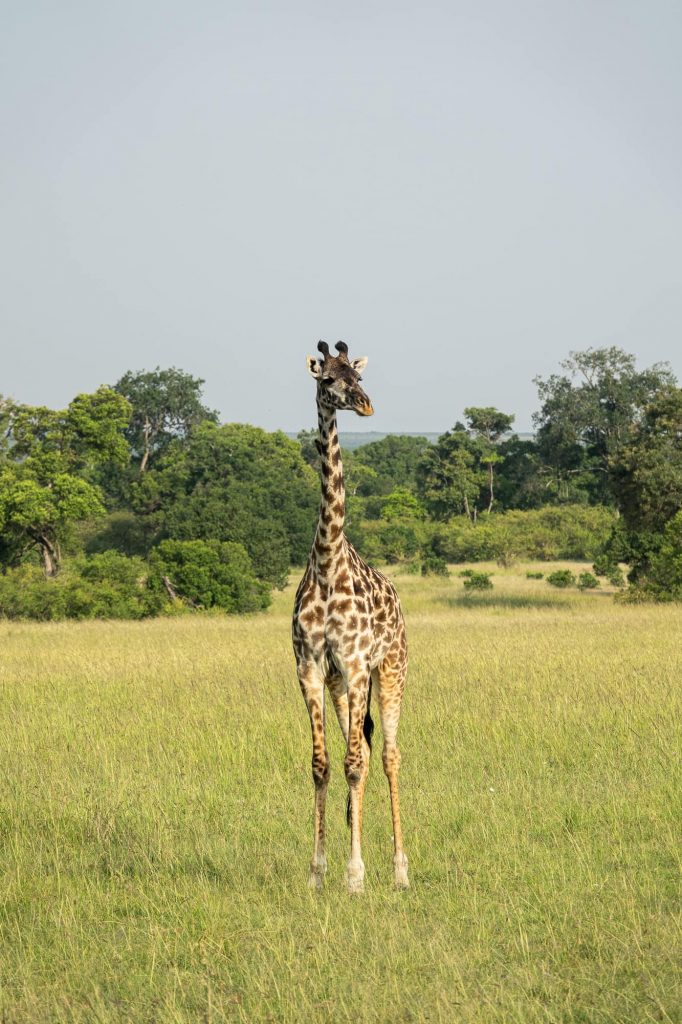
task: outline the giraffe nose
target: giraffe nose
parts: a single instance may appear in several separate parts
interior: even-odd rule
[[[364,416],[369,416],[373,415],[374,410],[370,400],[365,398],[361,400],[355,408],[355,410],[359,415]]]

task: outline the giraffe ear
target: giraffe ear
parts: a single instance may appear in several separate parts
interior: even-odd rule
[[[319,379],[321,376],[321,365],[315,357],[311,356],[306,356],[306,362],[309,373],[316,379]]]
[[[364,369],[368,361],[368,357],[360,357],[351,361],[351,366],[356,372],[361,373]]]

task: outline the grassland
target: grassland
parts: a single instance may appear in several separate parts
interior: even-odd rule
[[[606,593],[555,593],[544,582],[525,579],[525,567],[496,573],[494,592],[464,598],[460,579],[431,581],[399,576],[411,641],[411,669],[401,729],[403,817],[413,885],[408,893],[392,892],[390,814],[380,757],[375,757],[368,788],[364,853],[367,870],[365,897],[349,899],[342,884],[348,842],[341,743],[333,725],[327,889],[318,897],[306,889],[312,806],[308,724],[293,669],[287,628],[293,590],[285,591],[266,615],[242,618],[188,618],[140,623],[0,624],[0,873],[0,1014],[3,1022],[423,1022],[669,1022],[682,1020],[680,916],[682,607],[618,607]]]

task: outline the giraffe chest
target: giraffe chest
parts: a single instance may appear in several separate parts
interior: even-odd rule
[[[301,656],[319,662],[334,662],[339,669],[359,659],[372,667],[382,660],[390,646],[395,632],[396,623],[381,604],[377,604],[369,592],[355,593],[351,587],[325,594],[323,588],[311,585],[302,599],[294,618],[294,641]]]

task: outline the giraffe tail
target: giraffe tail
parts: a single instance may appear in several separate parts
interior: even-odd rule
[[[367,697],[367,702],[365,715],[363,723],[363,734],[371,753],[372,745],[372,738],[374,730],[374,722],[371,716],[370,706],[372,687],[372,677],[370,676]],[[350,792],[347,797],[346,806],[346,821],[349,828],[351,821],[351,813]]]

